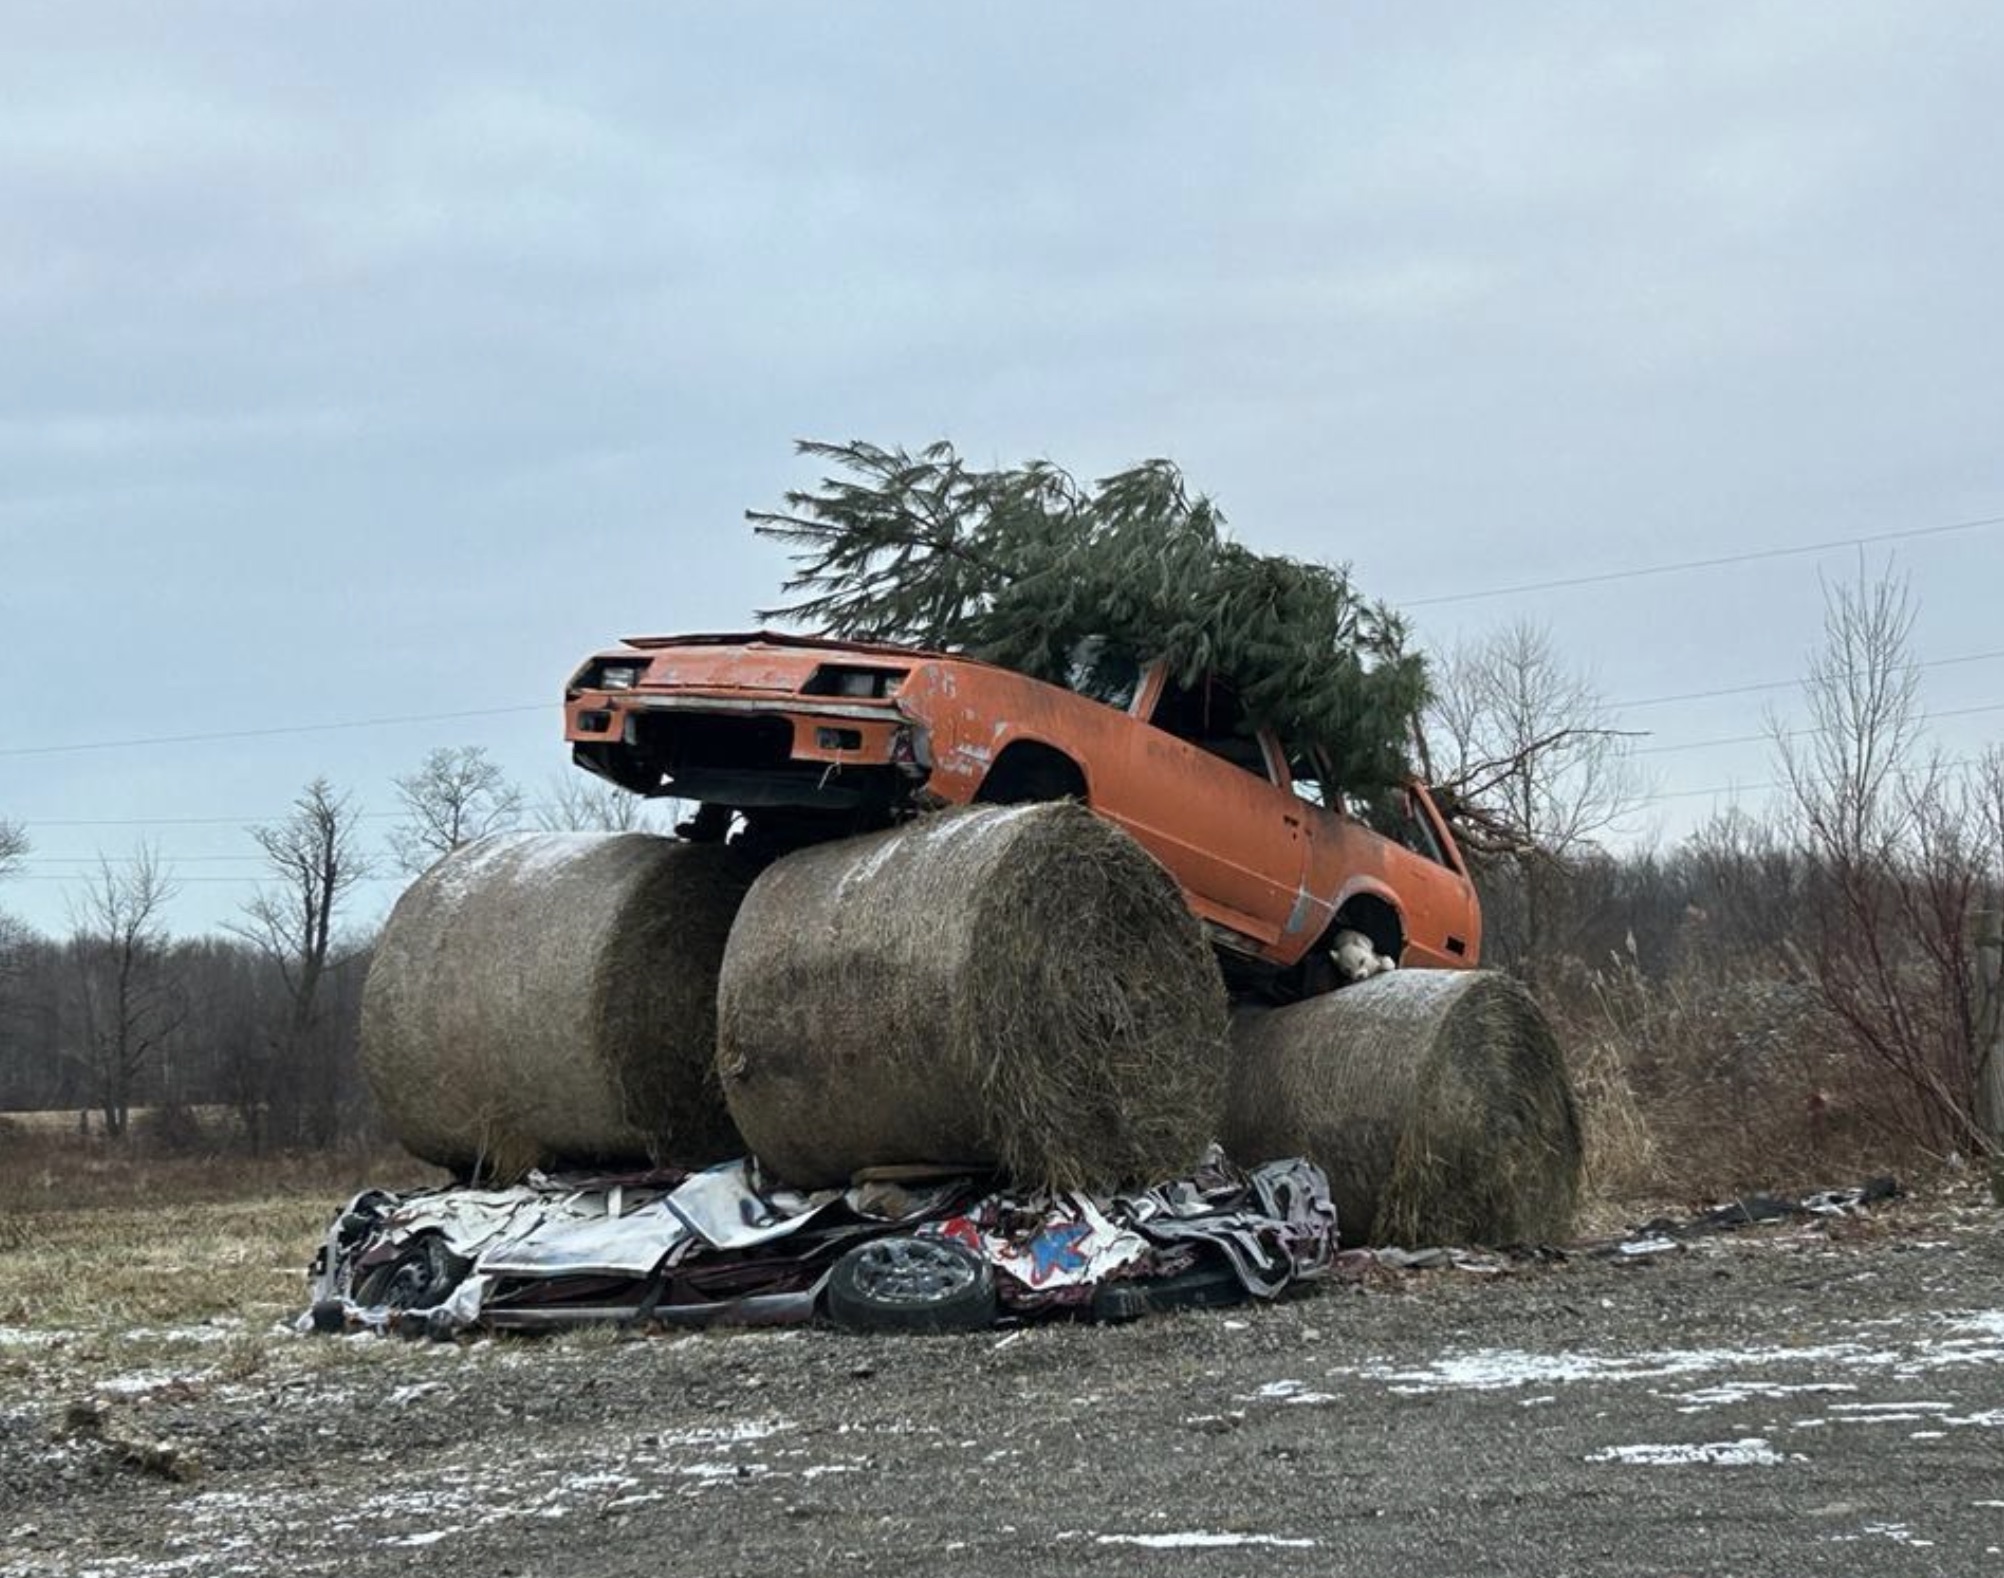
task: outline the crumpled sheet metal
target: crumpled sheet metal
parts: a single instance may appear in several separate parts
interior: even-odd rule
[[[540,1175],[510,1189],[448,1188],[398,1196],[372,1190],[356,1197],[335,1221],[312,1271],[315,1305],[342,1304],[348,1325],[380,1330],[412,1318],[448,1332],[480,1324],[485,1298],[498,1282],[593,1276],[644,1283],[704,1257],[776,1246],[822,1221],[853,1221],[853,1241],[904,1230],[951,1238],[977,1251],[997,1271],[1005,1305],[1021,1310],[1084,1302],[1098,1284],[1120,1276],[1168,1274],[1186,1268],[1207,1247],[1222,1254],[1251,1295],[1267,1298],[1329,1269],[1338,1242],[1335,1210],[1321,1169],[1300,1158],[1267,1163],[1241,1176],[1215,1150],[1195,1176],[1112,1198],[1083,1194],[981,1194],[971,1179],[950,1179],[914,1186],[877,1182],[810,1193],[762,1186],[752,1163],[736,1160],[678,1179],[650,1174],[619,1180]],[[472,1271],[437,1305],[401,1312],[354,1302],[365,1275],[424,1234],[436,1234]],[[312,1330],[311,1311],[298,1324]]]
[[[991,1194],[963,1212],[920,1230],[965,1243],[1011,1281],[1003,1284],[1005,1300],[1027,1308],[1037,1302],[1079,1302],[1063,1294],[1088,1291],[1107,1280],[1142,1268],[1159,1274],[1181,1269],[1205,1246],[1221,1253],[1253,1297],[1273,1298],[1291,1283],[1314,1278],[1328,1267],[1336,1242],[1336,1214],[1323,1173],[1311,1163],[1295,1158],[1263,1164],[1238,1181],[1215,1152],[1195,1176],[1105,1200],[1077,1192],[1026,1198]],[[1027,1298],[1021,1294],[1055,1295],[1047,1301]]]

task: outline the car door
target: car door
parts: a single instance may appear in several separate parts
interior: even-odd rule
[[[1161,664],[1152,665],[1132,710],[1144,725],[1130,729],[1118,771],[1094,779],[1093,806],[1128,831],[1178,878],[1198,916],[1227,934],[1216,939],[1248,952],[1270,956],[1283,948],[1291,920],[1300,905],[1307,858],[1303,807],[1283,785],[1284,770],[1270,737],[1244,733],[1236,698],[1222,682],[1210,677],[1191,687],[1177,685]]]

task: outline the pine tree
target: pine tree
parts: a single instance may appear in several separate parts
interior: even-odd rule
[[[1180,684],[1214,673],[1235,687],[1250,728],[1269,727],[1294,747],[1320,747],[1344,789],[1366,797],[1400,781],[1408,771],[1406,747],[1427,692],[1423,659],[1405,648],[1406,626],[1389,608],[1361,600],[1343,568],[1253,552],[1227,536],[1224,516],[1165,459],[1149,460],[1086,487],[1048,461],[994,471],[972,470],[945,441],[911,452],[857,443],[802,442],[798,449],[839,469],[813,489],[789,491],[783,511],[747,511],[756,532],[793,547],[795,568],[783,591],[793,599],[760,615],[848,638],[892,641],[963,652],[1057,684],[1073,680],[1080,662],[1165,659]]]

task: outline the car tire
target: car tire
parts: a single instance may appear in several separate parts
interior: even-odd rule
[[[430,1231],[415,1236],[394,1259],[370,1269],[354,1286],[352,1302],[364,1307],[386,1307],[394,1310],[427,1309],[444,1300],[470,1272],[473,1262],[452,1252],[441,1235]]]
[[[825,1294],[826,1311],[834,1324],[851,1331],[940,1333],[979,1330],[993,1326],[999,1307],[992,1270],[981,1256],[965,1246],[944,1238],[897,1236],[873,1240],[850,1249],[834,1265]]]

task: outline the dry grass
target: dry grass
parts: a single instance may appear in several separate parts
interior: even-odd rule
[[[1587,1144],[1587,1222],[1611,1219],[1630,1203],[1664,1206],[1714,1201],[1747,1191],[1803,1189],[1853,1183],[1877,1173],[1918,1175],[1939,1166],[1940,1158],[1922,1155],[1899,1137],[1900,1093],[1890,1090],[1883,1070],[1863,1065],[1803,988],[1775,974],[1718,963],[1688,966],[1664,980],[1646,976],[1628,959],[1618,958],[1597,969],[1574,963],[1543,992],[1543,1004],[1560,1032],[1581,1104]]]
[[[60,1108],[34,1111],[10,1111],[0,1114],[0,1123],[29,1134],[80,1137],[78,1108]],[[230,1122],[230,1109],[220,1106],[197,1106],[181,1110],[196,1123],[220,1130]],[[129,1117],[135,1128],[144,1127],[168,1109],[137,1106],[129,1109]],[[101,1128],[103,1120],[99,1112],[92,1110],[88,1113],[89,1129],[94,1133]]]
[[[94,1332],[185,1327],[228,1320],[258,1329],[304,1306],[304,1270],[334,1211],[363,1186],[409,1187],[442,1181],[437,1173],[400,1154],[201,1158],[148,1156],[137,1147],[10,1129],[0,1136],[0,1326],[40,1332]]]

